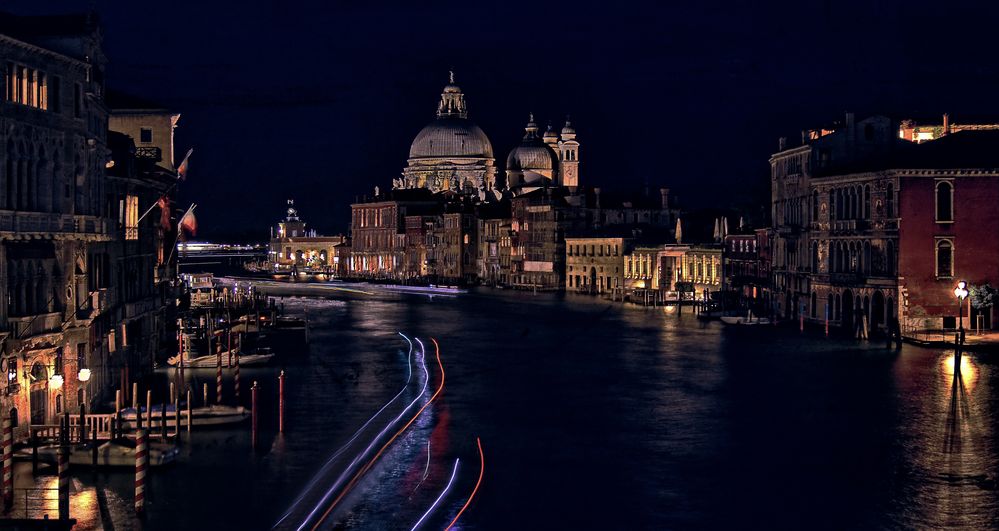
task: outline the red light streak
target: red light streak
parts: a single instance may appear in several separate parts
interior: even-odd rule
[[[468,507],[474,498],[481,484],[484,473],[484,454],[482,449],[481,440],[477,436],[477,443],[480,456],[480,473],[476,484],[471,494],[466,502],[454,518],[445,529],[445,531],[449,531],[455,524],[463,513]]]

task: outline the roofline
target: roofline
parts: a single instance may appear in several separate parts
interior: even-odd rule
[[[777,152],[773,153],[770,158],[771,161],[780,156],[791,154],[798,151],[804,151],[812,148],[812,144],[803,144],[803,145]]]
[[[888,168],[877,170],[871,170],[837,174],[814,176],[809,177],[812,181],[821,182],[825,180],[844,178],[853,178],[862,179],[877,175],[909,177],[967,174],[973,174],[976,176],[999,176],[999,167],[982,168]]]
[[[0,41],[4,41],[28,49],[37,53],[41,53],[72,64],[76,66],[80,66],[86,68],[91,65],[84,61],[25,41],[20,40],[0,32]]]

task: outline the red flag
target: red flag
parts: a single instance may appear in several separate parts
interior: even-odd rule
[[[171,227],[170,216],[170,200],[167,195],[163,195],[158,199],[157,204],[160,209],[160,224],[164,231],[169,231]]]
[[[178,179],[182,181],[186,180],[189,164],[189,158],[193,152],[193,147],[187,153],[181,163],[177,168]]]
[[[194,207],[192,206],[184,215],[177,226],[181,236],[188,234],[192,236],[196,236],[197,226],[197,221],[193,211]]]

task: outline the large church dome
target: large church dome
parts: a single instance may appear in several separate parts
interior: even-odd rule
[[[496,170],[492,146],[486,134],[469,119],[464,95],[451,73],[449,83],[445,86],[438,103],[437,118],[421,130],[411,144],[408,162],[402,177],[393,181],[393,188],[426,188],[435,192],[452,191],[470,195],[477,194],[481,196],[495,186]]]
[[[430,158],[476,157],[487,158],[493,158],[493,152],[491,144],[485,133],[476,125],[466,118],[455,116],[442,116],[422,129],[412,143],[409,155],[409,159]]]

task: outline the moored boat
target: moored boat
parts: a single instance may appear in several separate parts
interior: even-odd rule
[[[264,352],[256,354],[239,354],[239,362],[241,366],[265,365],[271,361],[276,354],[269,352]],[[209,355],[196,357],[192,359],[185,358],[183,361],[183,367],[188,368],[215,368],[218,364],[218,355]],[[231,353],[227,352],[221,354],[224,366],[228,367],[230,364],[229,360],[234,358],[235,354],[235,348]],[[180,361],[179,355],[168,358],[167,363],[172,366],[177,366]]]
[[[719,318],[724,323],[730,325],[746,325],[748,326],[766,324],[770,324],[771,322],[769,318],[762,317],[764,318],[754,316],[751,311],[745,316],[736,316],[724,315]]]
[[[201,426],[234,424],[242,422],[250,417],[250,410],[241,406],[214,405],[192,409],[192,425]],[[135,409],[131,408],[121,410],[122,424],[127,429],[136,429]],[[154,405],[152,409],[152,420],[153,430],[161,427],[163,407]],[[174,405],[166,405],[166,423],[168,428],[176,427],[176,417]],[[187,418],[187,409],[181,408],[181,424],[186,426]],[[142,406],[143,422],[146,422],[146,409]]]
[[[102,467],[135,467],[135,441],[130,439],[106,441],[98,445],[97,452],[97,466]],[[157,467],[166,465],[176,461],[180,450],[173,444],[158,442],[151,442],[148,446],[149,466]],[[79,466],[93,466],[93,450],[91,445],[70,445],[69,464]],[[58,456],[58,445],[38,446],[38,459],[43,462],[56,464]],[[14,454],[20,460],[32,459],[32,451],[29,447]]]

